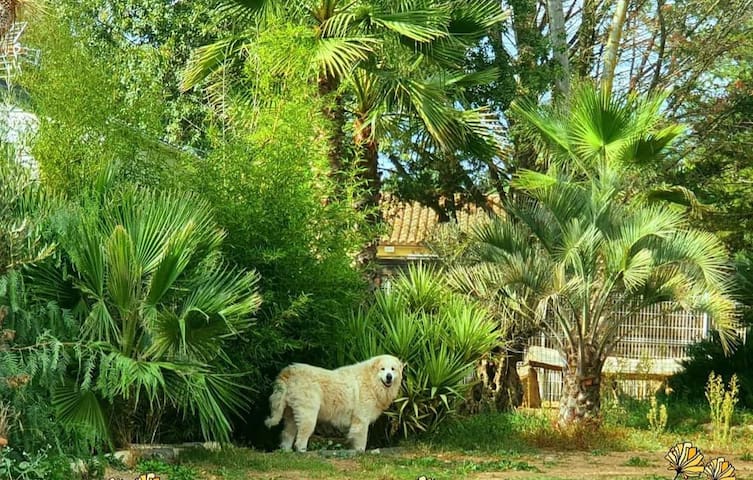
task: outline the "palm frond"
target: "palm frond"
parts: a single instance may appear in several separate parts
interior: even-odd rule
[[[367,37],[359,37],[357,38],[322,38],[315,44],[314,61],[321,66],[321,70],[333,78],[341,78],[346,76],[356,67],[358,63],[366,60],[378,42],[375,39]]]
[[[110,441],[110,432],[102,402],[91,389],[82,390],[73,384],[64,384],[55,388],[52,393],[52,406],[59,421],[71,428],[83,428],[96,441],[103,440]]]
[[[123,317],[127,317],[135,306],[141,285],[142,275],[141,265],[135,261],[135,254],[133,242],[131,238],[122,226],[117,226],[110,237],[106,240],[105,249],[106,253],[107,281],[108,293],[113,302],[117,306]]]
[[[282,8],[285,2],[281,2],[278,0],[223,0],[217,7],[217,11],[222,18],[232,19],[239,23],[247,25],[251,25],[257,22],[263,22],[275,16],[279,16],[283,12]]]
[[[183,388],[180,394],[182,396],[181,403],[188,403],[189,408],[185,412],[198,415],[202,432],[205,438],[210,438],[223,442],[227,442],[232,428],[228,416],[229,412],[237,415],[246,408],[246,397],[245,392],[251,389],[243,385],[237,380],[238,376],[206,373],[197,373],[190,376],[184,377]]]
[[[150,282],[146,299],[146,306],[154,307],[161,300],[188,265],[197,243],[196,224],[190,219],[181,229],[175,232],[164,245],[163,251],[159,258],[159,262],[153,272]]]
[[[247,36],[235,36],[220,40],[214,43],[197,48],[191,55],[185,69],[182,74],[180,84],[180,90],[185,92],[197,86],[209,76],[223,67],[227,62],[237,58],[242,51],[244,51],[249,40]]]
[[[396,12],[386,12],[372,11],[366,20],[375,25],[380,26],[387,30],[413,41],[425,43],[441,38],[447,37],[450,34],[443,27],[449,19],[446,11],[440,9],[428,10],[415,9],[417,10],[407,10]]]

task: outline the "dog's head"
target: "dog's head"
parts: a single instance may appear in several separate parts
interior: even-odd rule
[[[402,379],[404,364],[397,358],[390,355],[381,355],[373,359],[375,368],[379,379],[385,388],[390,388],[394,385],[400,385]]]

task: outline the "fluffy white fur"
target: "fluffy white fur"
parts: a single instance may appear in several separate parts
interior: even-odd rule
[[[403,365],[398,358],[388,355],[381,355],[359,363],[329,370],[305,364],[293,364],[283,369],[277,377],[270,400],[271,415],[264,423],[270,428],[284,419],[284,427],[281,437],[281,449],[291,451],[294,441],[297,451],[306,451],[309,438],[314,431],[317,422],[326,422],[342,430],[347,430],[353,449],[365,451],[369,425],[375,421],[389,406],[397,396],[402,381]]]

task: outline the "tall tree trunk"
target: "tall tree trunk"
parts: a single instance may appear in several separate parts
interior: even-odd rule
[[[378,168],[378,141],[374,138],[371,126],[366,121],[365,116],[358,116],[354,123],[354,141],[358,156],[358,171],[357,178],[364,187],[362,197],[358,203],[358,208],[362,211],[366,211],[366,220],[369,226],[376,226],[381,220],[381,212],[379,208],[381,196],[381,183]],[[377,272],[372,271],[368,267],[374,266],[376,259],[378,238],[374,238],[366,244],[358,255],[357,260],[360,265],[367,268],[367,274],[370,284],[377,285]]]
[[[570,81],[570,71],[563,5],[561,0],[547,0],[547,8],[549,20],[551,42],[553,55],[558,67],[555,80],[555,85],[558,93],[564,97],[568,96]]]
[[[344,100],[341,94],[337,93],[339,86],[339,79],[323,74],[318,81],[318,92],[324,104],[322,111],[324,115],[331,123],[331,133],[328,139],[329,144],[328,149],[328,156],[330,168],[330,176],[335,179],[336,186],[343,170],[345,136],[344,132],[345,116]]]
[[[497,411],[508,411],[513,410],[521,405],[523,400],[523,388],[520,377],[517,370],[517,363],[523,360],[523,354],[524,344],[517,342],[506,350],[505,354],[500,363],[499,368],[502,370],[499,376],[500,380],[500,384],[494,398]]]
[[[666,21],[664,17],[664,7],[665,3],[664,0],[657,0],[657,20],[660,28],[659,37],[659,48],[654,68],[654,74],[649,88],[649,92],[654,92],[657,88],[661,79],[662,68],[665,59],[665,55],[667,36],[667,28]]]
[[[600,389],[603,361],[597,354],[596,348],[591,345],[584,345],[581,351],[567,351],[567,367],[565,373],[558,423],[561,426],[594,422],[598,419],[600,412]]]
[[[357,177],[361,182],[365,188],[364,195],[362,200],[361,209],[368,210],[367,218],[370,224],[377,224],[381,216],[378,210],[380,198],[381,183],[378,170],[378,144],[376,140],[373,136],[371,125],[367,124],[365,118],[360,116],[355,120],[354,127],[354,142],[356,146],[359,157],[357,162],[358,172]]]
[[[615,72],[619,56],[619,50],[623,28],[625,23],[629,0],[617,0],[611,26],[610,33],[604,56],[604,70],[602,76],[602,88],[604,95],[611,96]]]
[[[585,78],[589,76],[593,67],[594,55],[593,50],[595,46],[596,38],[596,27],[597,23],[596,0],[584,0],[581,18],[581,22],[577,36],[578,41],[576,54],[577,72],[579,76]]]
[[[16,17],[17,0],[0,0],[0,37],[5,36],[12,27]]]

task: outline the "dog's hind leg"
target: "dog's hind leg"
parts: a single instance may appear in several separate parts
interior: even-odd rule
[[[291,451],[293,446],[297,431],[296,421],[292,411],[289,407],[285,409],[283,416],[284,427],[281,436],[281,441],[280,448],[284,451]]]
[[[295,416],[297,429],[295,444],[296,450],[300,452],[305,452],[307,449],[308,440],[315,430],[318,413],[318,405],[316,409],[312,409],[308,408],[305,410],[295,412]]]

